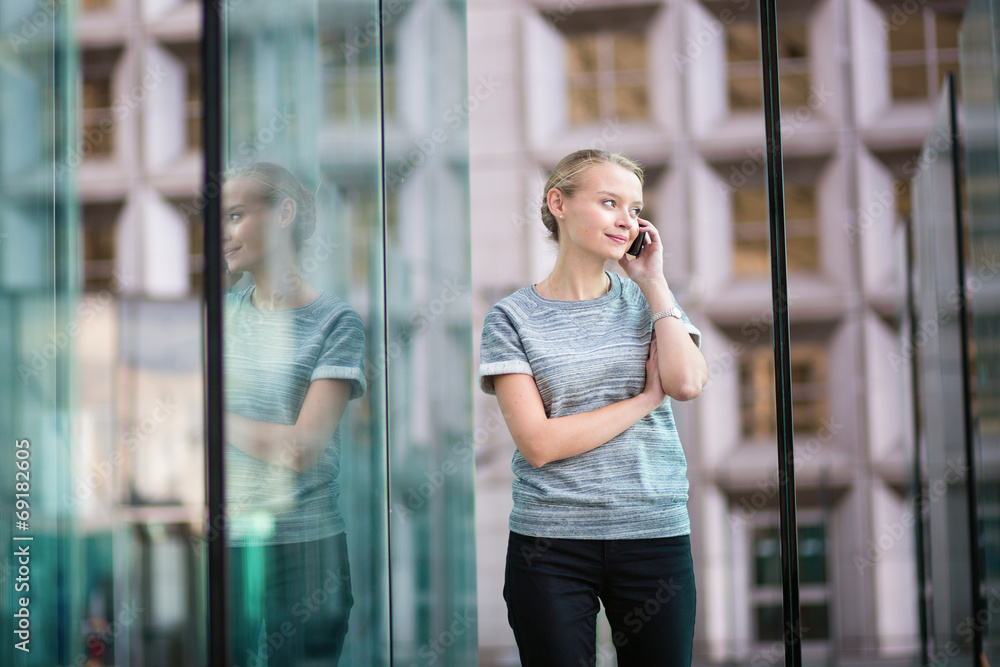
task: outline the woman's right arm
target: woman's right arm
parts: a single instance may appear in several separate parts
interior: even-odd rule
[[[597,448],[623,432],[661,404],[665,397],[659,378],[655,339],[654,337],[646,365],[646,386],[641,394],[592,411],[552,418],[547,416],[534,378],[525,374],[507,374],[494,376],[494,386],[501,410],[517,448],[528,463],[537,468],[551,462],[571,457]]]

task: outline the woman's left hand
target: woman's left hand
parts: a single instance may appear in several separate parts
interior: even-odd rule
[[[646,232],[648,237],[638,257],[633,258],[627,254],[620,259],[619,263],[630,279],[637,283],[644,292],[650,286],[662,281],[665,287],[666,282],[663,273],[663,245],[658,231],[649,221],[639,218],[639,234]]]

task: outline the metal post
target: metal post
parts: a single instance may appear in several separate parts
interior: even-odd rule
[[[210,665],[229,665],[229,634],[227,610],[228,592],[226,557],[223,451],[223,381],[221,209],[221,188],[218,184],[218,177],[222,172],[222,105],[223,77],[221,51],[223,40],[221,11],[223,3],[212,0],[203,0],[203,19],[204,33],[202,42],[204,171],[202,184],[205,258],[204,267],[205,302],[206,430],[206,495],[208,506],[208,523],[206,527],[208,550],[208,661]]]
[[[786,245],[781,141],[776,8],[774,0],[760,0],[760,15],[763,91],[766,139],[767,175],[772,287],[773,334],[777,424],[779,497],[785,661],[786,667],[798,667],[802,663],[799,593],[796,504],[795,496],[790,351],[788,315]]]

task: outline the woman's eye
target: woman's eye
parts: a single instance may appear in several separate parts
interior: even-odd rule
[[[606,205],[614,206],[615,202],[613,201],[615,200],[607,199],[602,202]]]
[[[641,211],[637,208],[634,208],[630,210],[632,217],[638,218],[639,215]]]

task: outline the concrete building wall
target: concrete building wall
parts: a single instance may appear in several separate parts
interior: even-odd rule
[[[745,234],[750,190],[763,189],[763,113],[732,104],[739,87],[732,81],[746,64],[733,61],[758,7],[741,14],[744,3],[672,0],[647,3],[472,0],[469,4],[469,81],[490,77],[498,82],[496,91],[470,119],[474,313],[477,331],[490,305],[515,289],[545,278],[555,257],[537,214],[546,173],[563,154],[586,146],[623,151],[650,169],[645,191],[650,217],[666,240],[665,274],[680,303],[704,333],[703,351],[710,367],[710,382],[698,400],[675,407],[689,462],[693,546],[700,594],[697,639],[699,660],[716,663],[778,664],[782,647],[762,631],[758,608],[780,603],[780,588],[759,584],[770,530],[777,526],[775,437],[747,428],[745,412],[761,407],[753,394],[767,388],[748,379],[770,343],[771,289],[768,274],[744,270],[738,239]],[[799,542],[823,573],[818,582],[802,581],[805,655],[832,660],[886,660],[914,654],[917,641],[912,515],[906,493],[912,445],[908,424],[908,364],[901,355],[902,218],[909,210],[909,179],[929,124],[940,71],[958,61],[950,36],[964,3],[879,4],[870,0],[822,0],[779,5],[779,29],[786,32],[782,84],[795,98],[781,108],[789,229],[806,229],[815,258],[788,280],[793,341],[810,381],[798,380],[795,413],[804,415],[796,433],[799,520],[820,532]],[[481,664],[516,664],[516,654],[501,595],[513,443],[504,427],[492,429],[477,471],[477,514]],[[605,116],[573,123],[571,87],[575,35],[612,33],[623,27],[645,38],[646,110],[640,117]],[[476,397],[476,421],[479,426],[497,412],[496,401],[480,392]],[[807,220],[795,222],[795,207],[812,211]],[[638,12],[647,18],[634,26],[627,19]]]

